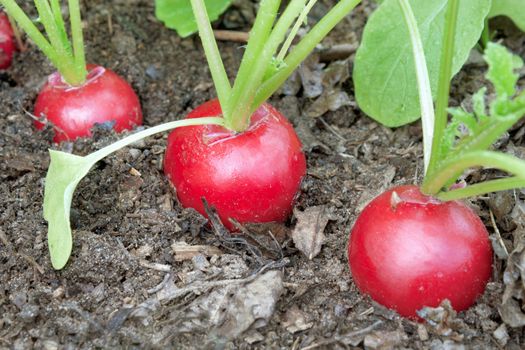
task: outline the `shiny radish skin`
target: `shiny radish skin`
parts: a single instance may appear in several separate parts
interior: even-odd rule
[[[176,129],[169,135],[164,164],[165,173],[176,190],[178,198],[183,207],[192,207],[206,217],[202,197],[215,208],[223,224],[230,230],[235,230],[228,218],[232,218],[241,223],[256,222],[284,222],[291,213],[295,199],[300,189],[301,182],[306,172],[306,162],[301,143],[292,126],[275,108],[265,103],[252,115],[249,129],[239,134],[215,125],[193,126]],[[203,104],[191,112],[186,118],[195,118],[209,116],[220,116],[222,112],[218,100],[212,100]]]
[[[442,202],[434,198],[423,195],[416,186],[399,186],[383,193],[370,202],[360,214],[351,231],[348,250],[349,262],[353,278],[358,288],[377,302],[396,311],[403,316],[417,319],[417,311],[425,306],[436,307],[445,299],[449,299],[456,312],[469,308],[483,292],[490,278],[492,269],[492,252],[487,230],[477,215],[463,203],[456,201]]]
[[[119,132],[132,129],[142,123],[143,118],[139,99],[129,84],[123,79],[111,70],[95,65],[88,65],[88,74],[86,82],[80,86],[71,86],[64,82],[60,74],[56,72],[49,76],[48,80],[38,95],[34,109],[34,114],[37,118],[34,125],[41,130],[47,122],[51,124],[55,132],[53,142],[58,143],[65,141],[72,141],[80,137],[91,137],[91,130],[94,125],[108,123],[115,131]]]
[[[14,52],[16,51],[16,47],[14,39],[14,35],[13,30],[9,21],[8,17],[5,13],[0,11],[0,70],[8,69],[11,65]]]

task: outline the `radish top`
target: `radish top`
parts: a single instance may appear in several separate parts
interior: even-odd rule
[[[0,0],[0,4],[4,6],[6,11],[18,24],[34,42],[47,57],[59,72],[66,83],[73,86],[78,86],[85,82],[87,74],[80,11],[79,0],[68,0],[71,34],[71,41],[69,40],[64,19],[61,12],[60,0],[33,0],[40,20],[43,25],[46,38],[27,15],[14,0]]]
[[[206,11],[204,0],[191,0],[192,5],[201,39],[221,106],[226,128],[240,132],[247,128],[251,114],[279,88],[300,64],[313,50],[316,46],[338,22],[340,22],[361,0],[341,0],[309,31],[288,54],[288,50],[306,16],[317,0],[291,0],[278,19],[277,14],[281,0],[262,0],[236,77],[232,87],[224,68]]]

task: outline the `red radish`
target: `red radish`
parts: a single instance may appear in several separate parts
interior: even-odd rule
[[[112,71],[99,66],[89,65],[87,79],[81,86],[71,86],[63,81],[61,75],[57,72],[51,75],[39,94],[35,103],[34,114],[40,119],[34,123],[38,129],[42,129],[46,122],[51,123],[55,131],[54,142],[70,141],[80,137],[84,137],[92,135],[90,129],[97,123],[103,123],[114,122],[113,128],[118,132],[131,129],[136,126],[142,124],[142,114],[139,100],[130,85],[124,80]]]
[[[292,127],[280,113],[265,102],[285,81],[330,30],[358,4],[360,0],[340,0],[301,40],[290,53],[288,49],[315,1],[295,0],[286,6],[279,17],[280,0],[262,0],[235,80],[232,86],[221,59],[203,0],[190,0],[210,71],[217,93],[217,99],[203,104],[191,113],[187,118],[194,119],[201,117],[220,117],[223,122],[220,126],[196,126],[174,130],[169,136],[164,165],[165,172],[176,189],[178,198],[184,207],[191,207],[206,215],[202,201],[203,197],[215,208],[224,225],[229,229],[234,229],[229,219],[235,219],[241,223],[256,222],[284,221],[292,211],[294,199],[298,193],[301,181],[306,171],[306,163],[300,142]]]
[[[14,34],[11,25],[7,16],[4,12],[0,12],[0,70],[6,69],[10,67],[12,60],[13,54],[16,49],[16,46],[14,40]]]
[[[416,317],[416,311],[426,306],[435,307],[448,298],[456,311],[466,310],[483,291],[491,275],[492,253],[487,231],[480,219],[463,203],[456,201],[443,202],[422,194],[417,186],[400,186],[385,192],[371,201],[359,216],[350,234],[350,244],[348,249],[349,261],[353,278],[360,290],[379,303],[395,310],[403,316]]]
[[[206,199],[211,206],[215,207],[222,221],[228,229],[234,229],[228,219],[233,218],[241,223],[283,221],[289,216],[295,198],[306,170],[305,156],[301,149],[301,144],[291,125],[275,108],[265,103],[251,116],[251,123],[247,130],[241,133],[236,133],[220,126],[212,125],[195,126],[176,129],[169,135],[164,164],[164,170],[177,192],[177,196],[183,207],[191,207],[206,215],[201,198]],[[189,114],[186,118],[197,118],[207,116],[222,116],[219,100],[212,100],[198,107]]]
[[[34,108],[34,113],[38,119],[34,122],[37,129],[41,129],[49,122],[55,130],[54,142],[72,141],[79,137],[90,136],[92,127],[96,124],[110,124],[117,132],[129,129],[142,124],[142,114],[139,100],[129,84],[112,71],[99,66],[86,64],[79,0],[68,0],[70,36],[68,34],[60,3],[56,1],[40,3],[35,3],[37,12],[44,29],[45,36],[14,0],[0,0],[7,13],[16,20],[19,26],[32,40],[56,68],[57,72],[51,75],[38,96]]]

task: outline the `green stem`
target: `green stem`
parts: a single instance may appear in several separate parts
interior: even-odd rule
[[[50,2],[52,14],[53,14],[54,22],[58,31],[59,36],[63,46],[71,57],[73,54],[71,50],[71,46],[68,37],[63,17],[61,11],[60,0],[51,0]]]
[[[268,43],[271,43],[277,47],[282,43],[285,37],[288,30],[293,23],[294,20],[301,14],[305,7],[306,0],[291,0],[291,2],[287,5],[285,10],[278,20],[268,39]],[[268,72],[269,67],[271,63],[269,63],[259,60],[257,64],[266,64],[266,71]]]
[[[490,41],[490,30],[488,17],[486,17],[484,22],[484,26],[481,37],[481,42],[483,49],[486,49],[487,46]]]
[[[39,48],[55,67],[60,66],[60,58],[54,47],[50,43],[42,34],[34,24],[32,21],[17,4],[14,0],[0,0],[0,4],[2,4],[9,15],[14,18],[18,25]]]
[[[270,34],[262,51],[254,65],[250,75],[245,77],[246,81],[244,88],[240,96],[239,101],[245,101],[240,104],[250,108],[244,117],[246,118],[244,124],[249,126],[249,119],[254,111],[250,109],[256,91],[265,77],[269,67],[269,63],[280,45],[283,41],[289,28],[304,8],[305,0],[293,0],[286,8],[284,12],[277,22]],[[235,111],[239,111],[239,108],[234,107]],[[236,82],[241,79],[238,75]],[[236,112],[235,116],[241,118]]]
[[[470,140],[459,145],[459,147],[451,154],[448,156],[454,157],[462,153],[477,150],[487,149],[489,147],[500,138],[503,133],[504,133],[516,123],[525,115],[525,106],[518,105],[515,111],[509,111],[505,119],[499,118],[491,123],[482,130],[478,136]],[[497,118],[495,115],[491,118]]]
[[[440,160],[444,155],[440,155],[440,146],[447,123],[447,112],[451,78],[452,74],[452,64],[454,49],[454,43],[459,5],[459,0],[449,0],[445,20],[442,55],[441,55],[437,95],[434,129],[434,133],[432,145],[431,157],[429,163],[427,174],[434,172]],[[429,194],[436,194],[434,193],[426,193]]]
[[[298,44],[285,59],[283,68],[276,73],[262,84],[257,91],[251,110],[255,110],[275,92],[286,80],[300,64],[321,41],[335,25],[341,21],[361,0],[341,0],[326,14]]]
[[[293,41],[299,30],[305,21],[308,14],[317,1],[318,0],[310,0],[304,8],[305,9],[301,12],[282,47],[281,48],[276,58],[278,62],[283,61]]]
[[[439,192],[435,197],[443,201],[455,200],[467,198],[485,194],[487,193],[521,188],[525,187],[525,178],[515,176],[513,177],[488,181],[464,187],[465,188]]]
[[[463,154],[475,151],[484,150],[488,148],[507,130],[525,115],[525,107],[520,104],[517,104],[514,111],[508,111],[509,115],[508,114],[505,120],[493,116],[489,125],[485,126],[481,132],[476,137],[459,144],[455,150],[447,155],[447,158],[455,158]],[[461,170],[449,178],[449,182],[445,186],[455,182],[458,177],[460,176],[463,171]],[[426,184],[424,183],[424,187],[426,188]]]
[[[496,168],[507,172],[521,178],[525,179],[525,161],[507,154],[490,151],[474,151],[450,159],[444,162],[442,166],[434,173],[428,174],[421,188],[422,192],[431,195],[435,195],[441,191],[446,184],[456,177],[460,173],[469,168],[480,166],[488,168]]]
[[[242,131],[247,128],[251,112],[251,107],[254,95],[251,91],[259,85],[263,77],[261,76],[259,81],[255,80],[259,78],[253,75],[253,70],[260,57],[264,55],[263,51],[271,32],[277,13],[280,4],[280,0],[262,0],[258,12],[255,22],[251,31],[250,36],[234,85],[230,99],[225,112],[226,125],[229,129],[237,131]],[[264,75],[266,68],[265,64],[263,73]]]
[[[77,76],[74,67],[72,56],[62,41],[59,29],[50,6],[47,0],[34,0],[40,19],[52,45],[59,56],[59,63],[57,67],[63,78],[67,83],[74,86],[81,85],[85,80],[81,77]]]
[[[176,128],[181,127],[201,125],[207,125],[211,124],[215,125],[224,126],[224,119],[219,117],[204,117],[200,118],[193,118],[180,120],[166,123],[137,132],[114,143],[86,156],[86,159],[89,159],[94,162],[98,161],[120,149],[149,136]]]
[[[431,154],[434,129],[434,110],[433,101],[430,83],[424,50],[416,19],[413,13],[412,9],[408,0],[399,0],[399,4],[401,8],[409,31],[416,71],[420,104],[423,134],[424,165],[425,173],[427,172]]]
[[[205,5],[203,0],[190,0],[197,24],[199,33],[204,50],[220,104],[222,108],[224,117],[228,117],[225,109],[229,102],[231,90],[231,86],[223,64],[208,16]]]
[[[68,4],[70,15],[71,34],[73,47],[73,51],[75,67],[77,74],[83,76],[85,80],[87,75],[83,36],[81,16],[80,8],[79,4],[79,0],[69,0]]]

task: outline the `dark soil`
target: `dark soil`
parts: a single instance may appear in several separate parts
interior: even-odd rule
[[[520,306],[525,291],[518,271],[501,256],[495,256],[494,275],[485,293],[473,308],[456,316],[446,308],[436,311],[439,323],[418,323],[400,317],[361,295],[353,284],[346,258],[347,237],[358,212],[369,200],[389,186],[416,182],[422,173],[421,131],[418,123],[391,131],[370,120],[352,103],[317,117],[307,115],[316,99],[306,97],[305,88],[294,89],[292,83],[271,101],[292,120],[305,146],[309,169],[296,208],[301,211],[322,204],[330,216],[321,253],[311,260],[298,251],[287,234],[298,224],[294,217],[284,225],[248,227],[249,232],[261,231],[263,241],[269,230],[284,237],[280,248],[242,239],[235,242],[226,235],[209,227],[201,216],[180,206],[161,169],[166,135],[153,137],[100,161],[76,191],[71,216],[75,242],[71,260],[63,271],[52,270],[46,243],[47,226],[42,216],[42,199],[44,180],[49,160],[47,149],[54,148],[51,131],[35,133],[29,113],[39,88],[53,69],[32,45],[27,51],[18,54],[12,68],[0,76],[0,349],[183,348],[341,348],[364,347],[370,349],[403,348],[450,349],[523,348],[524,330],[508,319],[525,319]],[[83,2],[88,60],[111,68],[131,82],[141,99],[147,127],[180,118],[199,104],[215,96],[200,43],[196,37],[183,40],[155,20],[152,0],[100,1]],[[496,224],[510,257],[524,265],[525,238],[524,192],[514,191],[478,198],[471,203],[493,233],[489,210],[494,211]],[[343,44],[357,45],[365,20],[374,5],[365,2],[333,32],[324,45]],[[455,79],[452,104],[467,102],[484,81],[485,66],[474,58]],[[247,30],[252,19],[253,3],[240,0],[217,25],[224,28]],[[63,149],[83,156],[120,137],[99,128],[92,139],[59,146]],[[496,20],[498,38],[525,58],[525,36],[505,20]],[[183,241],[190,245],[205,245],[221,249],[222,256],[176,257],[172,244]],[[497,146],[521,156],[525,155],[524,128],[517,126]],[[230,74],[234,74],[242,51],[239,43],[221,42],[220,47]],[[353,99],[352,80],[345,76],[337,87]],[[505,287],[518,288],[510,306],[502,304]],[[493,173],[474,171],[466,179],[476,181]],[[352,57],[340,64],[351,73]],[[262,286],[264,298],[251,292]],[[313,14],[324,12],[330,0]],[[257,301],[255,308],[250,308],[246,300]],[[273,310],[272,299],[278,302]]]

